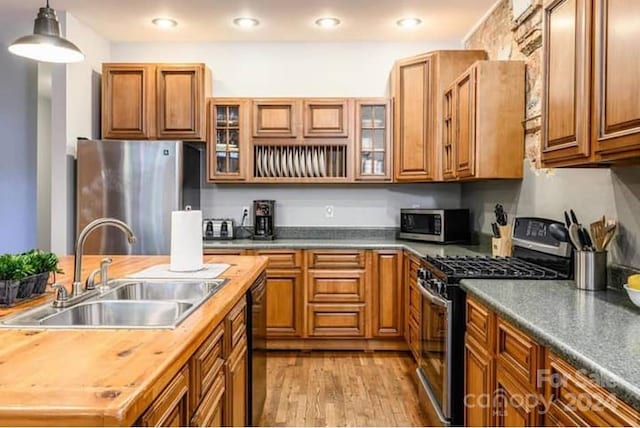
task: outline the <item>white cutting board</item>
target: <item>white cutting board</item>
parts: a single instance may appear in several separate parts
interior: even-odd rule
[[[214,279],[218,277],[230,267],[230,264],[221,263],[217,264],[205,264],[202,270],[190,272],[175,272],[170,270],[170,264],[164,264],[156,265],[130,275],[129,278],[161,279]]]

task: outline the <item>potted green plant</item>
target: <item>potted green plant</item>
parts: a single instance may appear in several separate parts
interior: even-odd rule
[[[32,266],[35,273],[35,284],[32,292],[35,294],[40,294],[44,293],[50,274],[63,273],[58,267],[59,259],[54,253],[39,251],[41,250],[33,250],[23,255],[28,258],[28,263]]]
[[[0,304],[6,305],[10,305],[14,304],[20,290],[20,283],[23,278],[26,277],[24,266],[24,259],[15,255],[5,254],[0,257]]]

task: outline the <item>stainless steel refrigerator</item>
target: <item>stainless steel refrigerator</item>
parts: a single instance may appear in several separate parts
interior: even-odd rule
[[[201,164],[201,149],[195,145],[179,141],[126,141],[104,140],[78,140],[77,151],[77,213],[77,233],[94,219],[102,217],[113,217],[129,223],[137,237],[137,242],[130,246],[123,234],[111,228],[98,229],[89,236],[84,246],[86,254],[170,254],[171,212],[184,209],[188,205],[195,209],[200,209]]]

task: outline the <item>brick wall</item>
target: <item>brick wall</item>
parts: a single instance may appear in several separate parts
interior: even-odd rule
[[[512,0],[502,0],[487,18],[465,42],[465,47],[469,49],[483,49],[487,51],[490,59],[497,60],[523,60],[526,64],[526,109],[525,134],[525,156],[531,163],[532,167],[538,166],[538,162],[540,142],[540,123],[542,78],[541,73],[542,9],[540,0],[531,0],[531,5],[521,16],[516,19],[512,16]]]

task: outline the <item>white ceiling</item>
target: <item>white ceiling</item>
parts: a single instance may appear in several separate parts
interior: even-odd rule
[[[108,39],[116,41],[335,41],[459,41],[493,4],[496,0],[50,0],[52,8],[67,11]],[[33,17],[46,0],[1,0],[2,14],[32,12]],[[247,31],[234,27],[230,21],[239,16],[251,16],[260,19],[261,26]],[[342,26],[329,30],[323,30],[314,25],[314,20],[322,16],[335,16],[342,20]],[[404,30],[397,27],[394,22],[405,16],[418,16],[424,21],[420,27],[410,30]],[[178,27],[170,30],[159,30],[149,22],[156,17],[171,17],[179,22]]]

